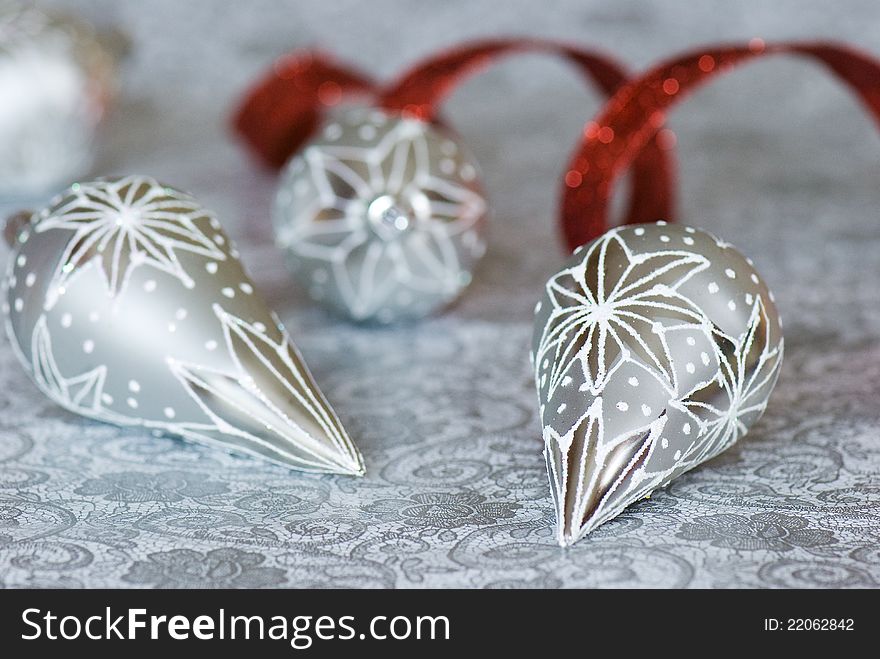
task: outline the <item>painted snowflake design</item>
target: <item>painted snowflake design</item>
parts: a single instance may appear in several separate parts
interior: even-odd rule
[[[357,320],[376,319],[384,322],[399,316],[420,315],[453,298],[470,280],[469,270],[485,250],[481,223],[486,213],[486,203],[476,181],[477,170],[454,140],[444,137],[428,124],[415,120],[392,118],[376,111],[367,116],[359,111],[327,126],[320,138],[290,163],[276,203],[277,243],[291,252],[313,297],[331,302]]]
[[[152,267],[177,277],[188,289],[195,285],[178,260],[178,252],[189,252],[215,260],[225,260],[225,255],[199,225],[208,224],[215,230],[220,227],[217,220],[188,195],[162,185],[150,177],[132,176],[118,179],[73,185],[66,195],[41,215],[35,229],[39,233],[59,229],[73,231],[74,235],[68,242],[53,277],[54,286],[47,299],[47,309],[51,307],[77,274],[93,261],[97,263],[106,282],[108,291],[113,297],[121,294],[132,272],[139,266]]]
[[[711,458],[727,449],[746,433],[747,429],[766,409],[768,396],[776,381],[784,350],[784,341],[774,345],[770,335],[770,325],[763,300],[759,298],[754,301],[747,331],[740,337],[730,337],[716,328],[713,332],[720,371],[717,378],[707,384],[687,393],[672,404],[680,407],[691,415],[699,430],[700,444],[695,441],[682,457],[686,463],[695,465]],[[718,405],[711,401],[722,401]]]
[[[763,413],[780,368],[783,346],[779,325],[768,314],[767,292],[749,263],[727,244],[704,232],[661,224],[612,230],[579,252],[570,265],[548,281],[544,300],[536,308],[540,320],[535,332],[535,375],[541,406],[547,466],[559,522],[557,534],[560,543],[569,545],[634,502],[732,445]],[[737,335],[726,333],[721,326],[743,328]],[[637,238],[641,249],[634,252],[629,243]]]
[[[709,266],[708,261],[702,256],[686,251],[671,251],[635,256],[616,232],[610,232],[591,245],[579,264],[558,274],[549,281],[546,290],[554,307],[542,335],[536,357],[537,363],[550,365],[548,395],[552,396],[574,362],[580,363],[589,393],[598,394],[619,365],[633,357],[675,388],[675,377],[665,333],[681,325],[702,326],[705,317],[692,302],[677,292],[676,288],[697,272]],[[615,260],[618,273],[606,272],[606,263]],[[660,324],[655,320],[658,312],[675,323]],[[538,385],[543,389],[545,376],[541,374]]]

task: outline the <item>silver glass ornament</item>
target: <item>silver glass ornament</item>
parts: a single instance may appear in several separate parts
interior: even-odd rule
[[[115,64],[114,56],[90,26],[68,17],[42,11],[27,3],[0,1],[0,141],[0,197],[23,197],[44,192],[83,174],[91,166],[96,128],[112,96]]]
[[[687,227],[662,223],[615,228],[577,251],[563,269],[547,282],[544,298],[538,303],[532,354],[539,397],[546,461],[558,519],[557,539],[562,546],[570,544],[674,478],[730,447],[761,416],[777,377],[784,351],[781,323],[770,292],[749,261],[733,247],[706,232]]]
[[[422,317],[453,301],[470,282],[472,269],[486,250],[485,234],[487,207],[475,161],[457,139],[440,127],[416,120],[388,115],[380,111],[358,108],[343,112],[286,165],[276,199],[274,214],[277,244],[285,250],[292,273],[313,298],[357,321],[389,322]]]
[[[363,460],[313,379],[276,315],[262,302],[216,217],[190,196],[145,176],[129,177],[74,184],[47,207],[14,227],[13,248],[5,281],[8,336],[21,361],[44,394],[72,412],[115,424],[143,426],[232,451],[258,456],[303,471],[363,475]]]

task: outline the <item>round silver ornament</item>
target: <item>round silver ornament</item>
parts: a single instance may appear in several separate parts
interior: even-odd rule
[[[23,365],[46,395],[73,412],[118,425],[139,425],[236,452],[258,456],[299,470],[362,475],[362,459],[313,379],[276,315],[262,302],[216,217],[190,196],[145,176],[128,177],[74,184],[48,207],[15,226],[13,250],[4,284],[8,335]]]
[[[74,19],[40,10],[31,5],[14,2],[0,2],[0,147],[0,197],[23,197],[44,192],[82,174],[90,167],[93,157],[93,143],[96,129],[112,96],[115,64],[113,56],[90,27]]]
[[[286,165],[276,199],[274,213],[277,244],[285,250],[292,273],[312,297],[355,320],[384,323],[422,317],[453,301],[470,282],[472,269],[485,252],[486,204],[476,163],[460,142],[444,129],[418,120],[392,116],[377,110],[350,109],[325,125],[320,134]]]
[[[779,372],[783,350],[782,326],[771,293],[748,259],[730,245],[699,229],[659,223],[615,228],[577,251],[563,269],[547,282],[544,297],[537,305],[533,355],[547,466],[557,514],[559,544],[568,545],[682,473],[717,455],[737,441],[762,414]]]

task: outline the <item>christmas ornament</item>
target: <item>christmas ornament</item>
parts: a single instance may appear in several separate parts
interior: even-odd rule
[[[587,78],[609,95],[626,77],[615,61],[590,51],[552,42],[531,40],[494,40],[473,43],[427,58],[382,89],[365,75],[332,62],[318,53],[297,54],[280,59],[269,76],[255,87],[236,116],[235,125],[262,160],[276,167],[289,154],[299,152],[285,168],[274,209],[277,243],[286,250],[293,274],[314,297],[356,320],[386,322],[421,317],[451,302],[471,280],[473,268],[484,252],[487,205],[479,180],[478,166],[461,142],[437,120],[440,105],[456,86],[501,56],[521,52],[549,52],[573,62]],[[634,194],[628,221],[645,221],[645,211],[664,207],[669,177],[668,155],[656,143],[648,148],[633,169]],[[348,97],[374,103],[375,108],[351,110],[329,118],[318,136],[302,148],[303,139],[325,119],[324,110]]]
[[[547,282],[543,298],[537,305],[532,355],[539,398],[546,460],[558,520],[557,539],[562,546],[570,544],[684,472],[717,455],[737,441],[762,414],[778,374],[783,354],[782,329],[772,295],[749,261],[730,245],[702,230],[660,223],[615,228],[582,248]]]
[[[626,506],[728,447],[760,417],[777,374],[782,354],[781,326],[770,294],[752,266],[729,245],[695,229],[658,224],[615,229],[578,250],[565,269],[549,281],[537,312],[534,359],[544,428],[545,454],[557,511],[559,542],[567,545],[622,511]],[[654,142],[674,144],[674,135],[662,127],[667,111],[694,89],[738,65],[771,54],[805,55],[820,61],[847,84],[880,124],[880,61],[849,47],[830,43],[765,44],[757,39],[745,45],[701,49],[666,61],[620,87],[596,119],[588,123],[564,179],[562,224],[570,247],[586,243],[605,227],[614,182]]]
[[[275,205],[276,243],[286,251],[291,270],[316,300],[323,301],[355,320],[387,322],[420,317],[452,301],[470,281],[473,266],[485,252],[486,203],[475,161],[460,142],[447,131],[420,120],[363,109],[347,111],[330,123],[285,167]]]
[[[42,391],[63,407],[88,417],[120,425],[142,426],[235,452],[249,454],[304,471],[363,475],[362,459],[314,381],[278,318],[262,302],[216,217],[188,195],[142,175],[74,184],[38,214],[18,216],[10,224],[13,249],[5,282],[8,335],[20,359]]]
[[[14,2],[0,3],[0,110],[0,197],[19,197],[43,192],[84,172],[91,165],[93,141],[97,126],[112,96],[115,62],[110,50],[104,46],[92,28],[74,19],[42,11],[32,6]]]

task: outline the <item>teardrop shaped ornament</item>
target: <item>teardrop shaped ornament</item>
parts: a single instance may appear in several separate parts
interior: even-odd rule
[[[743,436],[763,412],[779,372],[784,349],[781,323],[770,291],[747,258],[727,243],[706,232],[689,227],[659,223],[615,228],[578,250],[561,270],[549,280],[536,310],[533,355],[547,465],[558,520],[557,539],[562,546],[570,544],[684,472],[719,454]]]
[[[21,362],[45,394],[67,409],[84,416],[124,426],[144,426],[233,452],[248,454],[303,471],[363,475],[363,461],[274,312],[261,300],[218,219],[189,195],[143,175],[75,184],[17,228],[4,286],[8,334]]]

